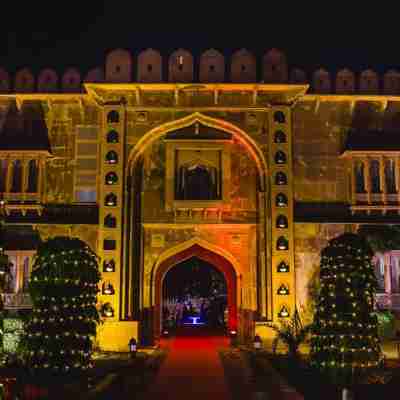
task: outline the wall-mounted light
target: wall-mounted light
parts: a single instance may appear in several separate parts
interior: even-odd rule
[[[117,184],[118,180],[118,177],[116,173],[114,172],[109,172],[105,177],[105,184],[108,185],[113,185]]]
[[[102,307],[101,312],[104,317],[110,318],[114,316],[114,310],[110,303],[105,303]]]
[[[278,288],[277,293],[279,295],[289,295],[289,291],[288,287],[283,284]]]
[[[102,294],[105,295],[112,295],[116,292],[115,291],[111,283],[103,283],[102,290]]]
[[[283,215],[279,215],[277,218],[276,223],[276,227],[282,229],[286,229],[288,226],[288,222],[287,217]]]
[[[286,306],[282,306],[279,312],[278,313],[278,317],[282,318],[286,318],[289,317],[289,312]]]
[[[288,243],[287,239],[283,236],[280,236],[277,241],[277,250],[288,250]]]
[[[111,193],[105,197],[105,202],[106,206],[116,206],[117,204],[117,198],[115,194]]]
[[[284,272],[289,272],[289,265],[283,261],[279,263],[277,268],[277,272],[281,272],[286,273]]]
[[[286,185],[287,183],[287,177],[285,173],[281,171],[278,171],[275,176],[275,184],[278,185]]]
[[[279,207],[286,207],[288,205],[288,201],[287,196],[283,193],[278,193],[276,197],[276,206]]]
[[[115,272],[115,262],[114,260],[110,260],[108,261],[104,261],[103,264],[103,272]]]

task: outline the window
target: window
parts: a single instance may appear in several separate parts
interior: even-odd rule
[[[7,176],[8,165],[8,161],[6,160],[1,160],[0,163],[0,192],[6,192]]]
[[[117,131],[113,130],[112,130],[107,133],[107,143],[118,143],[119,141],[119,136]]]
[[[75,193],[75,197],[77,202],[88,203],[95,203],[97,199],[97,194],[95,189],[81,189],[76,191]]]
[[[371,187],[372,193],[380,193],[381,184],[380,179],[380,170],[379,161],[373,159],[370,163],[370,171]]]
[[[38,182],[38,164],[36,160],[31,160],[30,162],[29,160],[28,171],[28,183],[27,192],[30,193],[36,193],[38,190],[37,186]]]
[[[392,194],[396,193],[396,181],[395,164],[394,160],[386,160],[385,165],[385,179],[386,189],[387,193]]]
[[[6,279],[4,293],[11,293],[28,292],[28,287],[29,279],[31,271],[32,260],[35,253],[34,251],[6,251],[6,253],[9,257],[9,262],[11,263],[10,272]]]
[[[364,170],[364,166],[363,162],[357,162],[354,167],[355,169],[354,174],[355,172],[355,177],[356,183],[355,181],[356,187],[356,193],[365,193],[365,187]]]
[[[107,115],[107,123],[119,123],[119,113],[115,110],[111,110]]]
[[[20,160],[15,160],[13,163],[13,173],[11,191],[13,193],[21,193],[22,191],[22,165]]]
[[[104,219],[104,226],[108,228],[115,228],[117,223],[116,217],[110,214],[108,214]]]
[[[274,121],[277,123],[285,123],[285,114],[281,111],[276,111],[274,114]]]
[[[283,131],[279,130],[275,132],[274,138],[274,142],[277,143],[286,143],[287,141],[286,135]]]
[[[116,248],[116,241],[112,239],[104,239],[103,245],[103,249],[106,250],[115,250]]]
[[[111,164],[117,164],[118,162],[118,155],[115,151],[111,150],[106,155],[105,159],[106,163]]]

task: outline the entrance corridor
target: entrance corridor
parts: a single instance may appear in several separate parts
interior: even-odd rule
[[[218,354],[218,348],[229,347],[229,339],[202,328],[183,328],[177,332],[177,336],[161,340],[161,346],[169,349],[167,357],[161,367],[155,382],[145,395],[143,400],[154,400],[158,399],[167,400],[202,400],[207,399],[226,400],[231,399],[225,381],[223,367]]]

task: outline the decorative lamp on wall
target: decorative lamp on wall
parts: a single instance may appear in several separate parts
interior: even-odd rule
[[[277,241],[277,250],[288,250],[288,241],[284,236],[280,236]]]
[[[280,229],[286,229],[288,226],[288,222],[287,217],[283,215],[279,215],[277,218],[276,223],[276,227]]]
[[[285,132],[281,131],[283,130],[279,130],[275,132],[274,138],[274,142],[277,143],[285,143],[287,142],[287,138]]]
[[[278,288],[277,293],[279,295],[289,295],[289,290],[287,286],[283,284]]]
[[[282,111],[275,111],[273,116],[274,120],[274,122],[279,123],[285,123],[286,120],[285,115]]]
[[[118,162],[118,155],[116,151],[112,150],[106,154],[105,160],[107,164],[117,164]]]
[[[285,153],[282,151],[277,151],[274,158],[276,164],[285,164],[287,162],[287,158]]]
[[[111,214],[108,214],[104,219],[104,226],[108,228],[115,228],[117,224],[117,220],[116,217]]]
[[[114,123],[119,123],[119,115],[118,111],[115,110],[111,110],[107,115],[107,123],[111,124]]]
[[[103,272],[115,272],[115,261],[113,260],[103,261]]]
[[[283,273],[288,272],[289,272],[289,265],[283,261],[279,263],[277,267],[277,272]]]
[[[278,313],[278,317],[281,318],[288,318],[289,316],[289,312],[287,307],[286,306],[282,306],[279,312]]]
[[[278,193],[276,197],[276,206],[279,207],[286,207],[288,205],[288,201],[287,196],[283,193]]]
[[[118,132],[114,130],[110,130],[107,134],[106,140],[107,138],[107,143],[112,144],[118,143],[119,141],[119,136]]]
[[[114,172],[110,172],[106,174],[105,179],[105,184],[108,185],[114,185],[118,183],[118,177],[116,173]]]
[[[115,194],[111,193],[110,193],[106,195],[105,200],[105,205],[108,206],[116,206],[117,204],[117,198]]]
[[[101,314],[105,317],[109,318],[114,317],[114,310],[110,303],[106,303],[102,306],[101,310]]]
[[[286,185],[287,183],[287,177],[285,173],[281,171],[278,171],[275,176],[275,184],[278,185]]]
[[[116,292],[115,291],[112,284],[109,282],[105,283],[103,283],[102,288],[102,294],[105,295],[112,295]]]

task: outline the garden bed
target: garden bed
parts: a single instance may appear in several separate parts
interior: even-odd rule
[[[271,366],[285,380],[300,393],[303,395],[305,400],[319,400],[322,398],[325,400],[336,400],[341,399],[341,388],[336,385],[328,383],[318,372],[310,368],[306,356],[296,362],[284,355],[275,355],[265,352],[261,352],[257,354],[253,352],[249,352],[249,356],[253,361],[251,364],[254,374],[258,380],[269,380],[271,373]],[[398,362],[395,361],[386,363],[383,369],[378,371],[369,378],[369,383],[359,384],[355,384],[350,388],[353,392],[354,400],[373,400],[390,398],[391,393],[400,390],[400,366]]]

